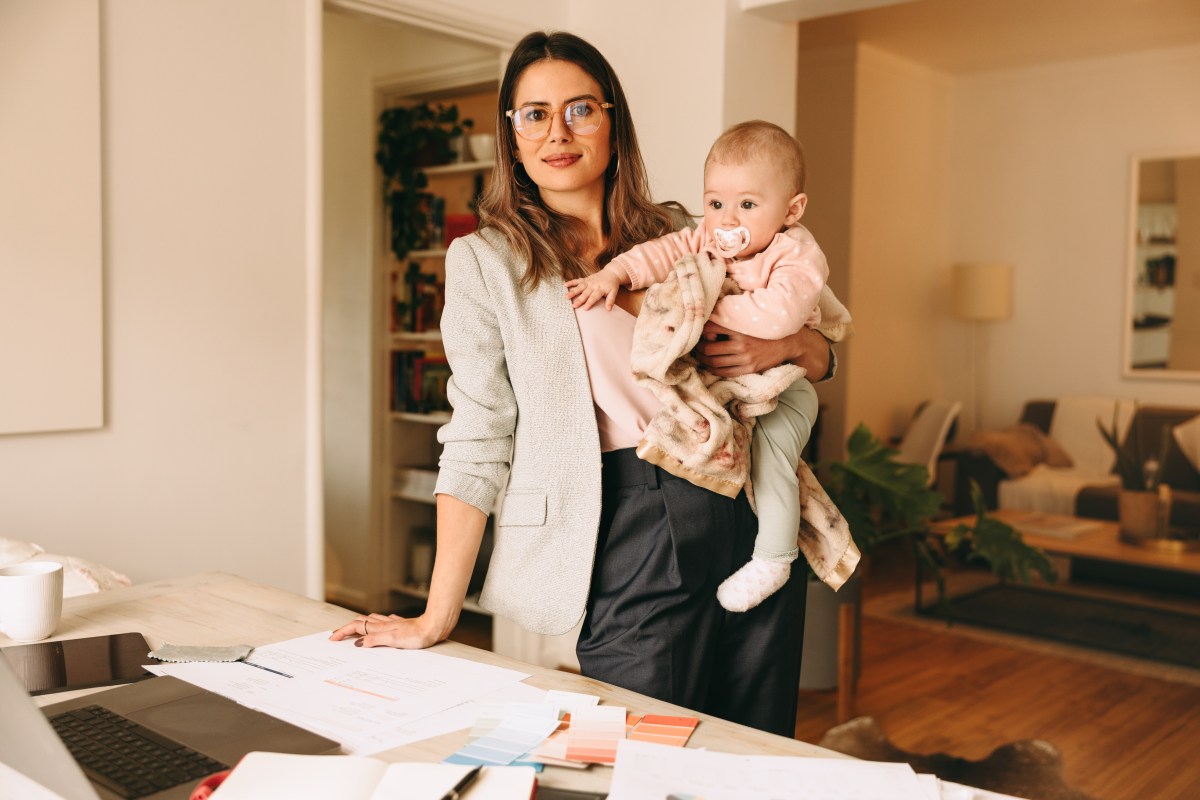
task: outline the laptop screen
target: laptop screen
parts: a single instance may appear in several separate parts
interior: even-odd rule
[[[0,728],[0,762],[67,800],[97,800],[97,793],[33,699],[28,695],[21,681],[12,670],[5,658],[0,658],[0,708],[4,709],[4,721]]]

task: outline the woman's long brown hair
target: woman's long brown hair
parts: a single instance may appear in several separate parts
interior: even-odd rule
[[[561,32],[534,32],[521,39],[509,60],[498,96],[496,166],[478,208],[482,226],[496,228],[528,266],[521,283],[529,290],[551,275],[566,280],[584,277],[632,246],[675,230],[677,215],[650,200],[648,180],[625,95],[611,66],[593,46],[573,34]],[[610,107],[612,160],[605,174],[606,189],[603,222],[607,245],[592,263],[582,256],[590,242],[586,224],[579,219],[553,211],[542,203],[538,189],[515,159],[517,136],[505,112],[513,107],[515,87],[527,66],[546,60],[560,60],[578,65],[599,84]]]

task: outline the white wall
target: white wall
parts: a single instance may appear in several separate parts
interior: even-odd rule
[[[854,164],[855,132],[854,126],[857,77],[857,48],[853,46],[807,49],[801,46],[798,59],[796,135],[803,145],[806,157],[808,202],[802,222],[815,236],[826,256],[830,268],[829,287],[851,307],[852,317],[856,312],[850,298],[850,262],[853,221],[851,188]],[[854,348],[852,342],[836,346],[839,371],[835,379],[816,385],[821,408],[817,457],[824,460],[842,455],[849,430],[858,420],[847,420],[847,378],[854,370]]]
[[[737,0],[666,0],[650,3],[639,0],[611,0],[602,4],[589,0],[572,0],[563,27],[593,43],[614,66],[629,101],[655,199],[678,200],[695,213],[700,213],[703,181],[703,161],[713,141],[728,126],[748,118],[767,118],[790,130],[794,129],[796,41],[795,24],[773,22],[739,10]]]
[[[311,588],[321,566],[309,558],[309,543],[321,530],[308,469],[320,447],[310,429],[316,361],[310,343],[309,278],[315,273],[308,205],[314,181],[307,165],[308,74],[316,1],[262,0],[249,4],[237,0],[110,0],[102,4],[102,63],[107,426],[95,432],[0,438],[0,536],[37,541],[49,549],[90,557],[129,574],[136,582],[218,568],[299,592]]]
[[[883,440],[899,433],[921,400],[958,395],[941,370],[940,349],[956,342],[944,336],[948,183],[946,153],[950,128],[951,86],[949,79],[927,68],[864,45],[805,50],[800,43],[798,135],[805,146],[809,172],[809,205],[804,221],[822,245],[830,264],[830,285],[851,310],[855,326],[853,338],[837,347],[840,369],[836,381],[818,386],[822,404],[821,458],[839,457],[850,432],[861,422]]]
[[[1006,260],[1016,268],[1013,320],[988,325],[989,362],[982,364],[989,389],[983,422],[990,427],[1012,423],[1025,399],[1066,394],[1114,395],[1170,404],[1196,404],[1197,384],[1121,377],[1122,329],[1131,196],[1129,162],[1134,153],[1165,148],[1200,150],[1200,46],[984,74],[955,81],[952,143],[950,150],[951,199],[949,252],[951,261]],[[941,365],[947,375],[957,368],[952,358]]]
[[[563,28],[584,38],[598,48],[614,67],[627,97],[650,180],[652,193],[657,200],[677,200],[695,214],[701,210],[703,160],[710,145],[723,128],[723,55],[725,51],[723,27],[725,0],[671,0],[649,3],[632,0],[615,0],[605,3],[572,0]]]
[[[374,245],[382,233],[378,228],[379,187],[374,159],[376,120],[374,81],[386,76],[497,57],[494,49],[406,25],[335,13],[323,14],[324,57],[324,180],[323,295],[325,374],[324,378],[326,579],[327,594],[359,607],[368,604],[364,591],[372,564],[369,541],[372,449],[372,359],[380,357],[372,349],[372,325],[376,324],[372,312],[375,299]]]
[[[943,342],[948,266],[946,251],[948,165],[945,156],[948,146],[951,95],[949,80],[930,69],[866,46],[859,46],[854,115],[855,126],[851,182],[853,222],[848,299],[857,330],[846,349],[851,353],[853,367],[846,372],[848,433],[861,421],[882,439],[900,432],[921,400],[948,396],[936,356]]]

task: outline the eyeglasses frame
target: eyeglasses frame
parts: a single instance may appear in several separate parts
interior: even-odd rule
[[[563,112],[573,104],[580,102],[580,100],[574,100],[557,108],[538,103],[527,103],[526,106],[533,105],[547,108],[550,114],[550,124],[542,136],[532,138],[523,134],[517,124],[514,116],[522,107],[507,110],[504,115],[512,122],[514,133],[518,136],[529,141],[540,141],[548,136],[552,128],[555,115],[561,114],[565,125],[572,133],[576,133],[567,120]],[[595,102],[601,109],[607,113],[608,109],[615,107],[614,103],[597,101],[587,98],[581,98],[586,102]],[[590,135],[595,131],[584,134],[576,134],[585,136]]]

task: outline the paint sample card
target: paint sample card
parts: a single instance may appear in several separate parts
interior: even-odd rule
[[[569,714],[577,707],[593,707],[599,704],[600,696],[559,690],[547,690],[546,695],[546,702],[554,704],[559,708],[560,714]]]
[[[466,764],[482,764],[492,766],[512,764],[517,758],[535,748],[558,727],[557,708],[548,704],[508,704],[503,717],[485,734],[469,742],[456,752],[445,759],[445,763]],[[483,724],[490,725],[493,720],[489,719]]]
[[[615,763],[617,743],[625,738],[627,713],[625,707],[613,706],[597,706],[590,708],[579,708],[573,713],[567,735],[567,750],[566,755],[568,760],[592,763],[611,764]]]
[[[469,743],[489,734],[503,723],[504,719],[509,716],[529,716],[539,718],[552,718],[558,715],[556,707],[548,702],[538,703],[504,702],[485,702],[479,704],[478,715],[468,734],[467,742]]]
[[[684,747],[700,721],[694,717],[681,717],[657,715],[644,715],[627,734],[627,739],[651,742],[664,745]]]
[[[567,760],[567,739],[571,715],[566,713],[560,721],[557,729],[546,739],[522,759],[524,761],[580,769],[586,768],[586,763]]]

